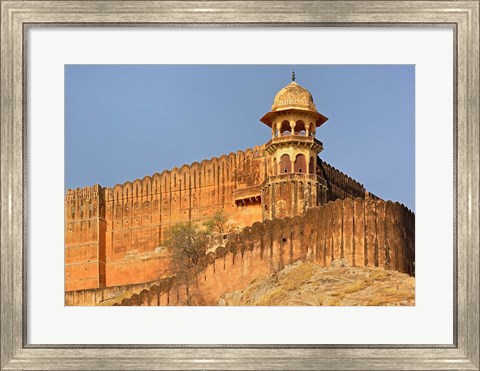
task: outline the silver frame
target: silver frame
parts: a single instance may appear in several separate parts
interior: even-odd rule
[[[0,195],[1,257],[0,288],[1,370],[148,370],[181,369],[316,370],[479,370],[479,210],[479,171],[480,167],[479,102],[479,0],[453,1],[379,1],[375,0],[355,1],[151,1],[81,0],[61,1],[17,1],[1,0],[1,39],[0,162],[1,182]],[[456,245],[455,294],[455,340],[453,345],[391,346],[380,345],[296,346],[213,345],[209,346],[128,346],[107,345],[75,346],[71,345],[37,346],[26,344],[25,255],[26,249],[26,194],[25,131],[26,127],[25,74],[26,54],[25,29],[30,26],[48,24],[68,26],[91,25],[101,26],[118,25],[135,26],[139,25],[228,26],[282,25],[311,26],[422,26],[451,25],[455,30],[455,167],[455,241]]]

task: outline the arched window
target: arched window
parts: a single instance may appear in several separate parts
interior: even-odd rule
[[[305,136],[305,125],[304,121],[300,120],[297,120],[295,126],[295,135],[301,135]],[[304,132],[303,133],[303,134],[300,133]]]
[[[306,171],[306,163],[305,156],[302,154],[298,154],[296,157],[294,165],[294,172],[299,173],[305,173]]]
[[[314,157],[310,157],[309,169],[309,173],[312,174],[314,174]]]
[[[283,154],[280,159],[280,172],[283,173],[290,173],[291,171],[291,162],[290,158],[288,154]]]
[[[280,133],[281,136],[284,136],[291,135],[291,126],[289,121],[288,120],[284,120],[281,124]]]

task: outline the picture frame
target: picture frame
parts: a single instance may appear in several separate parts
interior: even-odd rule
[[[1,0],[1,163],[1,290],[1,370],[48,369],[103,370],[112,369],[249,369],[290,370],[302,369],[439,370],[479,370],[479,327],[480,317],[479,294],[479,179],[480,157],[479,138],[479,5],[478,1],[303,1],[158,1],[7,1]],[[271,26],[292,25],[308,27],[335,26],[432,27],[451,24],[455,31],[454,101],[456,128],[455,132],[454,195],[454,240],[456,246],[454,292],[454,343],[443,345],[268,345],[80,345],[61,345],[37,346],[26,342],[27,311],[26,280],[27,230],[28,220],[26,175],[28,171],[26,161],[26,60],[28,53],[25,29],[32,25],[93,26],[133,26],[137,25],[170,25],[190,27],[211,26]]]

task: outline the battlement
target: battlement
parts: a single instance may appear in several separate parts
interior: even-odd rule
[[[66,193],[65,200],[71,202],[77,200],[86,200],[88,201],[99,197],[102,198],[104,197],[103,187],[97,184],[92,186],[87,186],[83,188],[72,189],[68,189]]]
[[[220,177],[231,178],[234,170],[244,167],[248,161],[264,156],[264,146],[257,146],[241,151],[233,152],[227,155],[224,155],[199,162],[194,162],[190,165],[184,164],[178,167],[138,179],[113,186],[104,188],[105,196],[105,200],[109,202],[114,201],[152,196],[173,191],[185,190],[189,187],[201,187],[213,184],[218,181]],[[68,189],[66,199],[77,192],[85,189],[69,190]]]
[[[98,184],[90,187],[78,188],[74,190],[68,189],[65,196],[65,222],[84,220],[92,218],[105,218],[105,189]]]
[[[415,215],[401,204],[380,200],[356,199],[338,200],[309,210],[305,216],[300,217],[270,220],[256,223],[237,234],[230,234],[226,246],[218,248],[201,259],[190,276],[194,277],[193,281],[187,282],[179,276],[167,278],[154,283],[151,287],[122,300],[121,305],[184,305],[186,300],[194,300],[197,305],[214,305],[223,294],[241,289],[253,280],[263,278],[282,269],[287,265],[299,260],[315,262],[324,267],[330,267],[334,260],[342,259],[352,266],[378,267],[414,275],[415,246]]]
[[[90,289],[148,282],[158,279],[165,267],[165,259],[158,257],[154,258],[151,252],[162,245],[168,229],[180,222],[204,223],[220,211],[227,217],[230,225],[239,228],[249,227],[265,218],[267,197],[262,193],[267,177],[271,187],[276,187],[276,198],[293,199],[291,208],[283,208],[281,202],[270,209],[273,217],[291,214],[294,210],[299,211],[306,210],[310,205],[296,203],[304,197],[310,197],[319,204],[340,198],[353,197],[365,198],[368,194],[362,185],[320,160],[315,172],[279,174],[270,178],[272,164],[268,160],[264,145],[248,149],[178,167],[111,187],[102,187],[98,185],[67,191],[65,197],[65,254],[66,290]],[[133,250],[140,256],[152,256],[148,259],[126,259]],[[291,187],[292,179],[298,182],[299,188]],[[290,191],[295,192],[296,196],[292,198]]]
[[[377,197],[367,192],[364,185],[322,160],[318,158],[318,163],[317,174],[323,177],[327,182],[327,186],[330,190],[330,194],[328,200],[334,200],[338,198],[357,197],[365,198],[368,193],[372,197]]]

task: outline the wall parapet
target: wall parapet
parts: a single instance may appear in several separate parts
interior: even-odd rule
[[[117,184],[111,187],[102,187],[98,185],[77,189],[68,189],[65,197],[65,201],[69,200],[73,197],[91,192],[95,189],[99,189],[105,192],[105,200],[110,202],[141,197],[153,196],[162,192],[168,192],[164,188],[161,192],[160,189],[165,187],[176,189],[175,181],[170,180],[176,175],[180,178],[183,174],[189,174],[195,171],[199,174],[207,172],[211,170],[210,179],[206,179],[209,184],[214,183],[213,178],[217,177],[221,167],[225,167],[227,170],[230,165],[232,171],[244,162],[263,155],[264,151],[264,146],[257,146],[218,157],[213,157],[207,160],[203,160],[199,163],[185,164],[179,167],[175,167],[170,170],[165,170],[160,173],[155,173],[151,176],[146,176],[141,179],[136,179],[133,181],[128,181],[122,184]],[[181,183],[185,186],[186,182]]]
[[[318,157],[317,163],[322,175],[326,180],[332,196],[329,200],[333,200],[336,198],[344,198],[349,197],[353,198],[358,197],[365,198],[367,191],[363,185],[354,179],[319,158]]]
[[[287,265],[299,260],[313,261],[324,267],[330,267],[334,260],[344,259],[352,266],[380,267],[414,275],[415,247],[415,214],[401,204],[377,199],[346,198],[309,209],[305,215],[291,218],[269,220],[255,223],[241,232],[229,234],[227,245],[218,248],[201,259],[195,269],[190,275],[195,280],[188,282],[174,277],[160,281],[149,289],[122,301],[119,305],[185,305],[194,292],[197,305],[212,305],[225,293],[241,289],[254,279],[265,277],[282,269]]]
[[[156,266],[152,263],[147,269],[143,261],[124,269],[120,263],[129,251],[136,250],[140,253],[147,253],[162,245],[171,226],[184,221],[200,223],[221,212],[229,216],[229,223],[240,228],[266,218],[303,213],[312,205],[325,203],[338,198],[343,199],[350,197],[370,198],[369,194],[362,185],[319,159],[315,171],[281,174],[269,177],[272,165],[266,156],[265,145],[178,167],[109,188],[97,185],[67,191],[65,197],[65,287],[70,290],[115,286],[125,284],[131,277],[135,278],[131,283],[157,279]],[[313,138],[299,137],[303,140],[313,140]],[[269,181],[269,187],[265,187],[267,176]],[[313,182],[321,187],[312,187]]]

